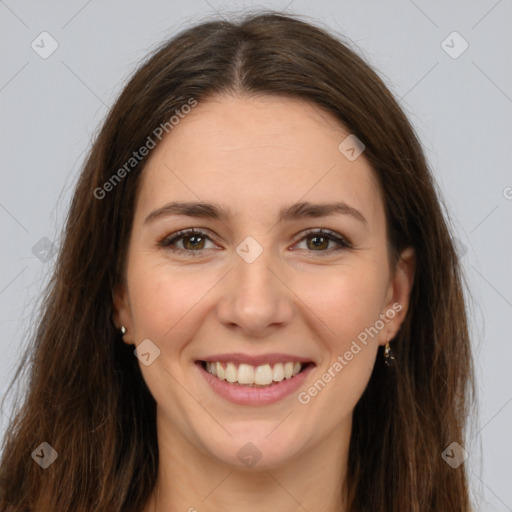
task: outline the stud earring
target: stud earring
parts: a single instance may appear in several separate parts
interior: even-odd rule
[[[126,332],[126,328],[123,324],[120,329],[123,336],[124,336],[124,335]]]

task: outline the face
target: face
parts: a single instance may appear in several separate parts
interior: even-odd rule
[[[350,133],[325,110],[297,99],[267,97],[216,97],[198,104],[152,152],[141,176],[127,258],[125,282],[116,290],[116,324],[128,328],[124,340],[139,347],[141,373],[157,403],[158,424],[178,445],[231,465],[243,468],[253,451],[262,455],[259,467],[277,467],[350,432],[352,413],[370,378],[378,347],[396,334],[406,313],[413,272],[413,251],[405,250],[397,266],[390,264],[383,199],[376,178],[363,152],[356,160],[337,147]]]

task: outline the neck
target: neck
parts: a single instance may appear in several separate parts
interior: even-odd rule
[[[352,417],[340,428],[328,434],[320,444],[310,447],[279,466],[257,468],[260,464],[251,469],[240,469],[224,463],[210,456],[188,440],[179,437],[178,432],[170,428],[157,414],[159,453],[159,468],[156,486],[144,512],[216,512],[220,510],[243,510],[247,512],[266,510],[279,510],[283,512],[290,512],[320,510],[328,512],[346,512],[346,502],[347,496],[346,475]]]

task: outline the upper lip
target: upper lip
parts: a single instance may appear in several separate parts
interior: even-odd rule
[[[232,362],[236,364],[248,364],[253,366],[257,366],[265,364],[272,364],[288,362],[313,363],[311,359],[291,354],[277,353],[272,353],[257,355],[251,355],[240,353],[227,353],[223,354],[218,354],[210,356],[206,356],[198,361],[213,362]]]

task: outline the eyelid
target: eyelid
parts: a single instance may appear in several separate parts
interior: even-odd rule
[[[340,244],[341,248],[352,248],[353,246],[351,242],[345,236],[331,230],[324,228],[311,228],[301,233],[300,236],[294,243],[295,244],[302,241],[306,238],[311,235],[324,236],[329,239],[335,241]],[[322,252],[326,253],[330,251],[310,251],[313,252]]]
[[[306,251],[310,253],[319,253],[318,256],[326,255],[335,253],[344,249],[349,249],[353,248],[352,243],[345,236],[331,230],[324,228],[311,228],[300,233],[298,237],[293,241],[293,246],[312,235],[322,236],[337,243],[338,247],[323,251]],[[170,247],[176,241],[188,236],[198,235],[208,239],[215,243],[215,238],[208,230],[201,228],[187,228],[178,231],[159,240],[158,245],[164,248]],[[170,250],[176,253],[187,253],[193,256],[201,254],[205,249],[195,251],[183,249],[175,248]]]
[[[209,239],[216,244],[215,238],[208,230],[200,228],[185,228],[164,237],[158,241],[158,245],[166,248],[176,241],[185,237],[188,236],[198,235]],[[199,253],[202,251],[193,251],[181,249],[173,249],[174,252]]]

